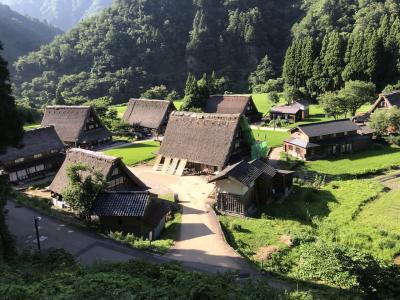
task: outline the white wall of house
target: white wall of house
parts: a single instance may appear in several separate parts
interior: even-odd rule
[[[244,195],[250,189],[236,180],[231,179],[227,178],[229,179],[224,179],[216,181],[217,192],[222,193],[228,193],[238,195]]]

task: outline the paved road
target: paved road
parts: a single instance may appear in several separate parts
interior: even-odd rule
[[[180,200],[183,206],[183,216],[178,238],[174,246],[166,256],[171,259],[189,263],[213,265],[217,267],[238,270],[242,273],[254,274],[258,272],[249,265],[245,259],[243,258],[226,243],[217,217],[212,209],[208,206],[207,201],[208,196],[212,191],[214,187],[212,184],[208,184],[204,178],[197,176],[188,176],[180,177],[153,171],[151,167],[145,166],[139,166],[132,169],[134,173],[150,187],[156,193],[165,193],[166,189],[178,194]]]
[[[37,216],[41,217],[39,229],[42,249],[57,248],[63,248],[76,257],[78,261],[84,264],[91,264],[98,261],[117,262],[135,259],[159,263],[163,263],[175,261],[173,258],[152,254],[142,251],[136,250],[106,238],[100,235],[79,229],[71,226],[52,218],[41,215],[33,210],[23,207],[17,206],[14,202],[8,201],[6,208],[8,210],[7,221],[10,231],[16,238],[17,248],[20,250],[37,247],[33,218]],[[235,270],[218,265],[211,265],[206,262],[202,263],[187,261],[180,262],[184,268],[190,271],[196,271],[208,273],[222,273]]]
[[[272,150],[269,155],[269,164],[276,168],[279,166],[280,156],[283,151],[284,151],[283,147],[279,147],[272,149]]]

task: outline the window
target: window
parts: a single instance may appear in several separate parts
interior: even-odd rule
[[[115,176],[119,174],[119,169],[117,168],[115,168],[112,173],[112,176]]]
[[[240,147],[240,143],[238,140],[235,144],[235,149],[241,148]]]
[[[44,165],[42,164],[37,166],[36,165],[36,170],[37,172],[45,170],[44,169]]]
[[[89,125],[89,130],[93,129],[94,127],[94,125]]]
[[[42,153],[37,153],[39,154],[35,154],[34,157],[35,159],[40,158],[43,156]]]
[[[19,158],[15,160],[15,163],[19,163],[24,162],[24,158]]]

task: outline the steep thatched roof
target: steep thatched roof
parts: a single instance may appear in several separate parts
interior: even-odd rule
[[[247,110],[248,104],[253,101],[251,95],[212,95],[209,100],[207,100],[204,112],[208,113],[231,114],[245,114]],[[252,106],[255,107],[255,105]]]
[[[89,143],[93,141],[101,140],[110,137],[111,133],[106,129],[92,107],[86,106],[51,106],[47,107],[41,124],[42,127],[53,125],[61,139],[65,143]],[[86,130],[86,125],[87,121],[90,116],[94,117],[94,121],[100,126],[96,129]]]
[[[64,149],[64,145],[55,131],[54,127],[50,126],[48,127],[40,128],[25,132],[19,147],[18,148],[10,147],[7,148],[5,153],[1,154],[0,152],[0,162],[4,162],[2,163],[13,161],[19,158],[31,157],[36,154],[48,152],[52,150],[57,150],[59,151]]]
[[[118,166],[121,167],[125,174],[137,185],[142,188],[146,188],[145,184],[138,179],[122,162],[120,158],[112,157],[96,152],[91,151],[77,148],[74,148],[67,151],[67,155],[64,162],[50,186],[50,190],[58,194],[62,194],[63,190],[65,189],[69,182],[69,178],[67,176],[67,170],[70,165],[77,164],[83,164],[87,166],[94,171],[100,172],[106,179],[110,176],[113,169]]]
[[[127,109],[124,114],[123,119],[124,122],[129,124],[153,129],[157,129],[161,127],[167,119],[169,111],[175,110],[175,107],[172,102],[163,100],[132,99],[129,102]]]
[[[389,93],[384,93],[379,95],[379,97],[368,112],[367,114],[368,120],[371,114],[377,109],[382,101],[385,101],[387,105],[388,108],[390,108],[394,106],[398,106],[396,107],[400,108],[400,90],[396,90]]]
[[[164,156],[183,159],[187,159],[190,162],[205,164],[211,166],[224,167],[228,162],[231,151],[232,143],[239,128],[240,114],[231,115],[211,114],[180,112],[173,112],[170,117],[163,141],[159,153]]]

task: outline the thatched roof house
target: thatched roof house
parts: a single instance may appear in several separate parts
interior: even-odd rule
[[[42,121],[41,126],[44,127],[51,125],[55,127],[56,131],[66,146],[73,147],[90,148],[111,141],[112,135],[104,126],[93,108],[89,106],[51,106],[46,108]]]
[[[169,202],[157,199],[157,196],[145,191],[139,192],[115,191],[113,192],[102,192],[98,195],[94,204],[91,210],[92,215],[98,216],[102,229],[106,231],[119,232],[129,232],[148,239],[156,239],[164,228],[166,217],[172,209]]]
[[[65,157],[63,144],[56,132],[54,127],[50,126],[25,132],[19,147],[8,147],[5,152],[0,154],[0,164],[9,174],[9,180],[14,183],[30,179],[35,179],[47,176],[50,173],[56,172],[61,165]]]
[[[158,134],[164,133],[168,120],[170,113],[176,109],[174,105],[171,101],[161,100],[133,99],[131,99],[128,104],[128,106],[124,114],[123,119],[124,122],[133,126],[138,127],[145,129],[148,129]]]
[[[255,105],[251,95],[212,95],[207,101],[204,111],[207,113],[230,114],[240,114],[247,117],[251,122],[255,122],[261,120],[261,115],[258,111]]]
[[[68,167],[74,164],[82,164],[88,166],[91,170],[101,172],[108,183],[108,190],[145,190],[147,189],[146,185],[131,172],[124,164],[120,158],[112,157],[96,152],[74,148],[67,151],[67,157],[49,188],[52,192],[56,199],[60,199],[60,196],[68,184],[69,180],[67,176],[67,171]],[[54,203],[59,206],[61,203]]]
[[[188,112],[173,112],[170,117],[163,141],[157,157],[155,168],[158,169],[160,164],[163,164],[162,170],[168,173],[181,175],[186,167],[200,171],[207,170],[212,171],[221,170],[228,164],[242,159],[250,154],[250,150],[244,139],[240,122],[241,115],[192,113]]]

